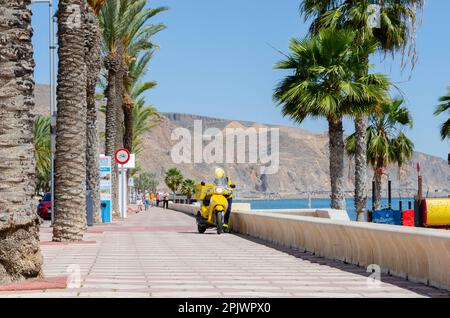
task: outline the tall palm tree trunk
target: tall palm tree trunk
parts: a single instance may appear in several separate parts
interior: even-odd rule
[[[87,6],[86,24],[85,28],[86,36],[86,52],[87,82],[86,92],[87,106],[87,115],[86,128],[87,136],[86,159],[86,182],[87,190],[91,191],[93,199],[93,208],[95,221],[99,223],[101,219],[100,208],[100,202],[99,187],[100,183],[99,150],[99,145],[97,127],[96,89],[96,87],[100,71],[100,29],[97,17],[91,6]]]
[[[108,70],[107,88],[105,94],[107,98],[105,128],[105,154],[112,157],[116,149],[117,121],[117,112],[118,112],[116,100],[117,89],[116,82],[117,73],[120,66],[120,59],[119,61],[116,53],[108,57],[105,62],[106,69]],[[112,209],[113,213],[117,213],[118,209],[118,174],[117,165],[114,160],[112,160],[111,179],[111,193]]]
[[[364,216],[367,205],[367,149],[366,131],[367,129],[367,116],[361,112],[355,118],[355,184],[355,198],[354,202],[357,215],[357,222],[364,222]],[[369,56],[367,56],[362,59],[361,63],[365,66],[362,69],[360,76],[366,76],[369,71]],[[362,38],[357,42],[363,42]]]
[[[130,97],[128,93],[125,93],[123,98],[124,120],[125,130],[124,135],[124,139],[123,143],[125,148],[131,152],[132,152],[133,142],[133,101],[131,97]]]
[[[124,126],[124,132],[123,147],[127,149],[130,153],[132,152],[133,142],[133,101],[129,94],[125,91],[123,99]],[[131,170],[127,170],[127,177],[126,175],[127,184],[130,177]],[[131,188],[127,187],[128,191],[127,192],[127,197],[130,195]]]
[[[358,115],[355,119],[355,206],[357,214],[357,221],[364,222],[364,216],[365,210],[367,206],[367,143],[366,139],[367,119],[365,115]]]
[[[116,128],[117,129],[116,136],[116,148],[123,148],[124,144],[124,106],[123,102],[124,88],[124,78],[126,70],[126,66],[123,60],[122,50],[119,50],[119,54],[120,66],[116,75],[116,91],[115,100],[117,112],[116,115],[116,119],[117,123]]]
[[[374,174],[375,188],[375,195],[374,199],[373,197],[375,210],[379,210],[381,209],[381,205],[382,187],[382,175],[380,175],[376,170]]]
[[[84,0],[60,0],[58,10],[58,34],[59,52],[57,99],[58,105],[56,134],[55,187],[55,212],[53,234],[53,241],[77,241],[82,240],[86,225],[86,198],[85,193],[86,183],[86,72],[84,42]]]
[[[39,247],[39,219],[36,213],[36,206],[33,198],[35,190],[35,163],[31,112],[34,107],[34,82],[33,78],[34,64],[33,57],[30,0],[0,0],[0,32],[1,36],[0,57],[0,200],[0,284],[9,283],[13,281],[42,276],[42,258]]]
[[[331,190],[331,208],[341,210],[345,209],[344,177],[344,155],[345,151],[344,142],[344,133],[342,119],[340,118],[328,118],[329,128],[329,138],[330,168]]]

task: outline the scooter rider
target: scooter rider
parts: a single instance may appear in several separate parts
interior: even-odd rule
[[[225,175],[225,171],[221,168],[217,168],[215,169],[214,180],[214,184],[220,186],[226,186],[230,188],[232,192],[228,195],[227,199],[228,203],[228,207],[224,217],[224,222],[223,226],[226,231],[228,230],[229,226],[229,219],[231,214],[232,204],[233,199],[232,199],[235,186],[232,182],[230,178]]]

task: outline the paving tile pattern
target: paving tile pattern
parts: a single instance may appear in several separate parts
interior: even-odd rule
[[[241,298],[262,297],[350,297],[354,298],[371,297],[450,297],[448,292],[384,275],[381,284],[375,287],[367,283],[369,274],[363,268],[317,257],[311,254],[279,247],[242,236],[227,234],[219,236],[212,230],[203,235],[197,234],[194,219],[181,213],[152,207],[149,212],[142,212],[131,216],[128,220],[90,228],[84,238],[87,243],[62,245],[41,244],[44,257],[44,270],[46,277],[70,276],[69,288],[62,290],[42,290],[22,292],[0,292],[0,297],[182,297],[237,297]],[[41,241],[51,241],[51,229],[44,227],[41,232]]]

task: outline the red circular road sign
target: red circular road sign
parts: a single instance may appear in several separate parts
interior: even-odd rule
[[[114,158],[117,163],[123,165],[129,162],[131,156],[129,151],[127,149],[123,148],[116,150],[116,152],[114,154]]]

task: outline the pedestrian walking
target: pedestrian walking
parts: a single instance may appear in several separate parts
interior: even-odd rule
[[[142,212],[143,208],[143,198],[142,194],[138,194],[137,201],[138,209],[138,213],[141,212]]]
[[[164,209],[168,209],[169,198],[169,194],[166,192],[164,192],[163,195],[163,207]]]
[[[149,194],[147,191],[145,194],[145,211],[148,211],[149,210],[150,198]]]
[[[155,197],[156,201],[156,206],[159,207],[160,197],[160,196],[159,192],[157,192]]]
[[[150,195],[150,206],[151,208],[153,201],[154,203],[155,196],[153,192],[151,192]]]

